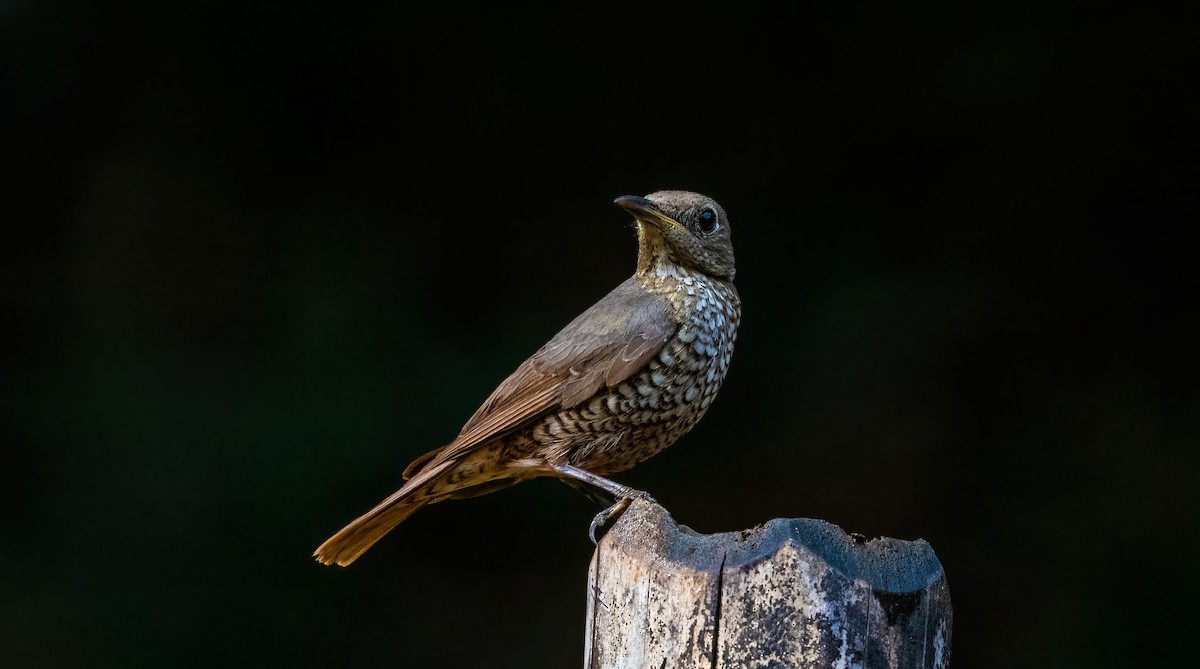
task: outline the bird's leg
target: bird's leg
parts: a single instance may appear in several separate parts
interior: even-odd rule
[[[607,491],[592,486],[576,479],[566,478],[558,479],[578,491],[590,500],[596,503],[604,509],[594,517],[589,527],[589,537],[593,544],[597,543],[596,534],[597,528],[605,525],[614,517],[624,510],[630,501],[625,498],[616,498]]]
[[[632,500],[639,499],[653,503],[654,499],[646,493],[620,484],[596,474],[568,465],[563,464],[553,466],[557,472],[571,479],[585,483],[600,489],[616,498],[616,502],[599,513],[594,517],[589,529],[589,537],[593,543],[598,543],[595,535],[597,528],[602,527],[617,517],[628,507]]]
[[[652,498],[646,493],[621,484],[588,471],[566,464],[555,464],[553,469],[564,476],[590,485],[606,492],[618,499],[642,499],[653,502]]]
[[[576,479],[568,478],[559,478],[558,480],[579,492],[593,502],[602,507],[609,507],[615,502],[616,498],[607,492],[594,487]]]

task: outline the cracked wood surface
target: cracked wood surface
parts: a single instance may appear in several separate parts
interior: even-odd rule
[[[785,669],[900,669],[948,667],[950,651],[952,610],[944,571],[928,542],[853,538],[832,524],[812,519],[775,519],[752,530],[703,536],[677,524],[661,506],[636,500],[598,544],[589,570],[585,669]]]

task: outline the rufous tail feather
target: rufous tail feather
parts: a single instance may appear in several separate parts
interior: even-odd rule
[[[400,489],[372,509],[349,524],[318,547],[313,555],[320,564],[346,566],[353,562],[391,530],[423,506],[439,500],[437,496],[428,496],[427,489],[439,475],[451,466],[452,462],[446,462],[428,471],[422,471],[409,481]]]

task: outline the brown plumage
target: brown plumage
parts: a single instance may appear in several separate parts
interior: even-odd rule
[[[574,320],[508,377],[476,411],[453,442],[415,459],[404,472],[404,486],[322,544],[313,555],[322,563],[348,565],[400,522],[426,504],[487,493],[537,476],[552,476],[593,485],[625,500],[639,493],[600,476],[627,469],[664,449],[689,430],[709,407],[727,371],[740,317],[740,301],[733,286],[734,262],[727,215],[711,198],[684,191],[661,191],[642,198],[625,196],[615,202],[633,213],[638,225],[639,253],[636,273]]]

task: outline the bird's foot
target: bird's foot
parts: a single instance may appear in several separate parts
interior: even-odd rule
[[[628,497],[630,501],[634,500],[638,500],[646,502],[650,504],[657,505],[657,501],[647,492],[631,488],[627,488],[629,493]]]
[[[595,515],[589,527],[588,535],[593,544],[598,544],[598,540],[596,535],[597,529],[607,526],[611,522],[616,520],[629,506],[635,500],[640,500],[653,504],[657,503],[648,493],[627,487],[628,494],[620,498],[613,504]]]
[[[589,537],[594,544],[597,542],[595,531],[621,515],[634,499],[656,504],[655,500],[647,493],[629,487],[583,469],[567,464],[560,464],[552,466],[562,479],[578,489],[584,489],[580,484],[593,487],[617,500],[595,516],[589,528]]]
[[[589,527],[588,536],[591,541],[594,545],[598,545],[598,540],[596,535],[597,529],[604,527],[611,521],[618,517],[629,505],[633,500],[630,498],[622,498],[612,505],[598,513],[594,517]]]

